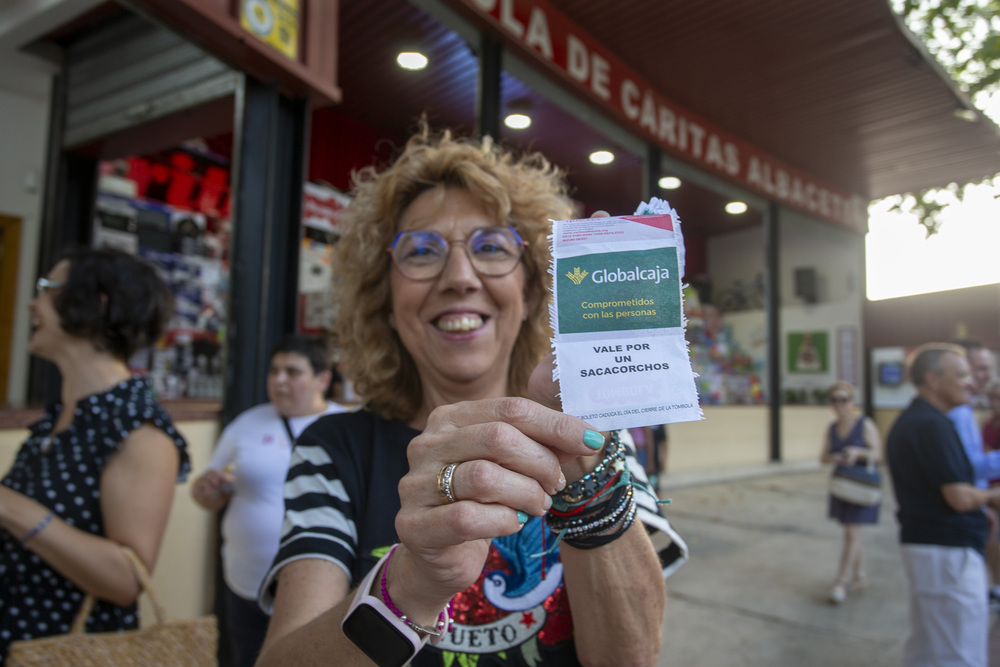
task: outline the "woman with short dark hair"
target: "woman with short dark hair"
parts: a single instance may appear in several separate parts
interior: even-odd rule
[[[98,598],[85,626],[88,633],[133,629],[139,624],[136,603],[140,588],[121,546],[131,547],[151,572],[165,532],[176,482],[183,479],[190,467],[186,445],[164,409],[156,402],[148,379],[133,376],[126,361],[139,349],[157,341],[169,319],[173,302],[169,289],[151,265],[124,253],[111,250],[79,249],[65,253],[38,283],[36,297],[29,303],[33,331],[28,345],[30,353],[54,363],[62,377],[61,399],[49,406],[41,420],[30,426],[30,434],[0,486],[0,656],[6,656],[10,641],[67,633],[86,595]]]
[[[139,349],[152,345],[167,327],[173,310],[173,296],[153,266],[130,255],[116,250],[83,248],[65,251],[55,265],[66,263],[68,273],[63,285],[53,292],[53,304],[59,315],[61,328],[67,333],[90,342],[96,350],[107,352],[116,359],[126,362]]]

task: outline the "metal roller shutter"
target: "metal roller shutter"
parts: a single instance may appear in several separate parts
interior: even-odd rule
[[[134,15],[128,15],[112,21],[68,47],[66,55],[67,91],[67,111],[63,147],[71,149],[118,131],[235,93],[239,79],[238,73],[174,33]]]

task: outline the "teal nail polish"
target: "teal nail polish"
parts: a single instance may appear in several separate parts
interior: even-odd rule
[[[521,525],[523,525],[527,522],[529,518],[528,514],[523,511],[518,510],[517,513],[518,520]]]
[[[605,438],[601,433],[591,430],[586,430],[584,436],[584,442],[590,449],[599,450],[605,445]]]

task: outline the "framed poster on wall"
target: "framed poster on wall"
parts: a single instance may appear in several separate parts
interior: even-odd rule
[[[788,332],[787,337],[787,369],[789,373],[814,374],[825,374],[829,368],[829,336],[827,331],[813,331],[811,332]]]

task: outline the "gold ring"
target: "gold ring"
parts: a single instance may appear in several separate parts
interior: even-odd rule
[[[456,463],[451,463],[442,467],[437,476],[437,493],[446,504],[457,503],[457,499],[454,495],[452,482],[455,469],[460,464]]]

